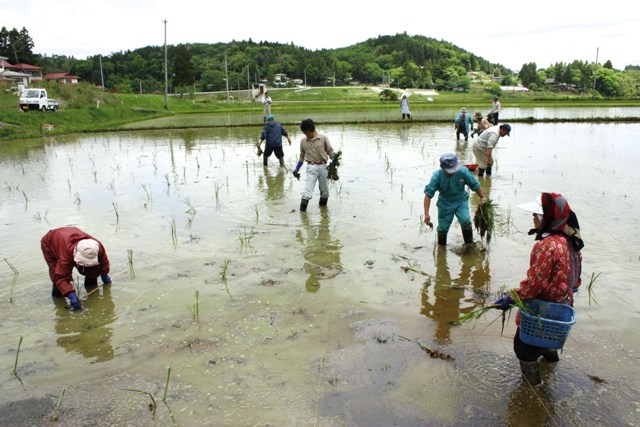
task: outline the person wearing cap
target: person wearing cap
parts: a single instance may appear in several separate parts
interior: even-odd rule
[[[269,96],[268,91],[265,91],[263,96],[262,99],[263,110],[264,114],[263,116],[263,120],[266,124],[267,118],[271,113],[271,110],[272,98]]]
[[[474,114],[474,118],[477,124],[476,125],[475,129],[471,134],[472,139],[475,135],[479,135],[485,130],[492,126],[492,125],[487,118],[483,116],[481,112],[477,112]]]
[[[485,170],[488,177],[492,175],[493,155],[493,151],[497,144],[500,137],[509,136],[512,127],[508,124],[503,124],[490,127],[484,131],[482,133],[474,143],[472,149],[478,165],[478,177],[484,177]]]
[[[273,152],[279,161],[281,167],[285,167],[284,158],[284,153],[282,147],[282,136],[286,137],[291,146],[291,141],[285,128],[279,123],[275,121],[275,117],[272,115],[267,115],[267,122],[262,130],[259,142],[257,146],[260,153],[262,143],[266,140],[266,144],[263,156],[263,165],[267,166],[268,162],[268,158]]]
[[[473,130],[473,121],[470,115],[467,114],[467,110],[463,107],[457,115],[455,119],[454,124],[456,132],[456,139],[459,140],[460,138],[460,134],[464,134],[464,140],[468,142],[469,129]]]
[[[498,124],[499,115],[501,107],[501,105],[499,101],[499,97],[496,95],[493,96],[493,101],[492,108],[490,112],[487,116],[489,121],[494,125]]]
[[[299,171],[305,161],[307,162],[305,184],[305,188],[302,194],[300,209],[301,212],[306,212],[309,200],[312,198],[316,182],[318,182],[320,193],[319,205],[323,207],[327,206],[329,194],[327,161],[336,159],[336,155],[326,135],[317,132],[315,125],[312,119],[306,119],[301,122],[300,127],[305,136],[300,142],[300,153],[299,160],[293,172],[294,176],[299,179],[300,176]]]
[[[77,310],[81,309],[81,304],[72,284],[72,276],[74,267],[85,277],[84,284],[86,290],[88,291],[98,286],[97,279],[100,275],[103,284],[107,285],[112,282],[109,276],[110,266],[106,251],[101,242],[76,227],[63,227],[51,230],[41,239],[41,247],[44,258],[49,268],[49,275],[53,284],[52,291],[52,297],[67,297],[73,309]]]
[[[482,204],[486,202],[483,192],[477,179],[468,168],[462,166],[454,153],[445,153],[440,158],[440,169],[434,172],[429,183],[424,188],[424,221],[428,226],[432,226],[431,219],[429,212],[431,201],[436,192],[440,192],[437,203],[438,213],[438,222],[437,231],[438,245],[445,246],[447,242],[447,234],[455,215],[461,227],[464,241],[467,245],[473,243],[473,232],[468,202],[469,194],[466,188],[467,186],[479,196]]]
[[[403,94],[400,101],[400,111],[402,115],[402,120],[404,120],[406,115],[409,120],[411,120],[411,116],[409,100],[406,94]]]
[[[567,200],[561,194],[542,192],[540,201],[517,206],[533,213],[534,228],[529,231],[529,235],[535,235],[536,242],[531,252],[529,268],[525,279],[520,282],[520,287],[515,290],[521,300],[537,299],[553,302],[573,305],[573,298],[581,283],[582,256],[580,252],[584,245],[580,235],[580,228],[576,214],[571,209]],[[526,380],[533,386],[542,384],[537,360],[542,357],[549,363],[559,362],[558,350],[540,348],[524,343],[519,339],[519,327],[514,338],[514,351],[520,362],[521,371]],[[495,302],[495,308],[505,310],[514,304],[509,293]],[[521,316],[519,310],[516,316],[516,325],[520,325]]]

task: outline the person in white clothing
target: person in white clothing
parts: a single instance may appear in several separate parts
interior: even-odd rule
[[[268,116],[271,115],[271,108],[272,100],[268,93],[268,91],[265,91],[262,99],[263,109],[264,114],[263,117],[263,122],[266,123],[267,119]]]

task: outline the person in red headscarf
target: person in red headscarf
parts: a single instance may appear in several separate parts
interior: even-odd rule
[[[520,282],[520,286],[516,291],[521,300],[534,299],[573,305],[573,296],[581,284],[581,270],[582,256],[580,252],[585,245],[580,236],[580,229],[576,214],[571,209],[566,199],[560,194],[544,192],[541,196],[541,202],[518,206],[523,209],[533,211],[534,228],[528,232],[536,235],[536,243],[531,251],[529,268],[525,279]],[[548,362],[554,363],[559,361],[557,350],[545,349],[523,343],[520,339],[518,329],[514,338],[514,351],[520,362],[523,375],[533,386],[542,384],[537,360],[542,357]],[[510,295],[506,295],[495,302],[496,308],[506,310],[513,304]],[[516,324],[520,326],[520,311],[516,316]]]

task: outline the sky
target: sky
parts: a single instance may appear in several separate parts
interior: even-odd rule
[[[519,71],[523,64],[535,62],[538,68],[546,68],[558,62],[569,63],[575,60],[603,63],[610,59],[614,68],[621,70],[627,65],[640,65],[640,50],[636,47],[640,36],[640,18],[629,0],[610,0],[598,3],[570,0],[523,2],[515,0],[467,1],[404,0],[397,3],[354,0],[325,0],[321,2],[245,0],[239,3],[217,0],[0,0],[0,26],[9,30],[26,28],[34,43],[33,53],[48,55],[65,55],[80,59],[99,54],[107,56],[113,53],[151,46],[162,46],[166,42],[170,45],[185,43],[214,43],[247,40],[289,43],[312,50],[346,47],[378,36],[404,33],[429,37],[449,42],[489,61]],[[535,10],[524,7],[531,4]]]

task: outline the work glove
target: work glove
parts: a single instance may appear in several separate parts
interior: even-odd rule
[[[293,172],[294,177],[299,180],[300,179],[300,175],[299,171],[303,164],[303,162],[299,161],[298,162]]]
[[[107,274],[102,274],[101,277],[101,279],[104,285],[107,285],[111,284],[111,279],[109,275]]]
[[[578,293],[579,289],[580,288],[573,288],[573,294],[574,294]]]
[[[508,294],[500,298],[494,302],[494,308],[504,310],[508,310],[511,306],[513,302],[510,295]]]
[[[75,292],[71,291],[67,296],[71,305],[73,310],[75,311],[77,310],[81,310],[82,308],[81,304]]]

